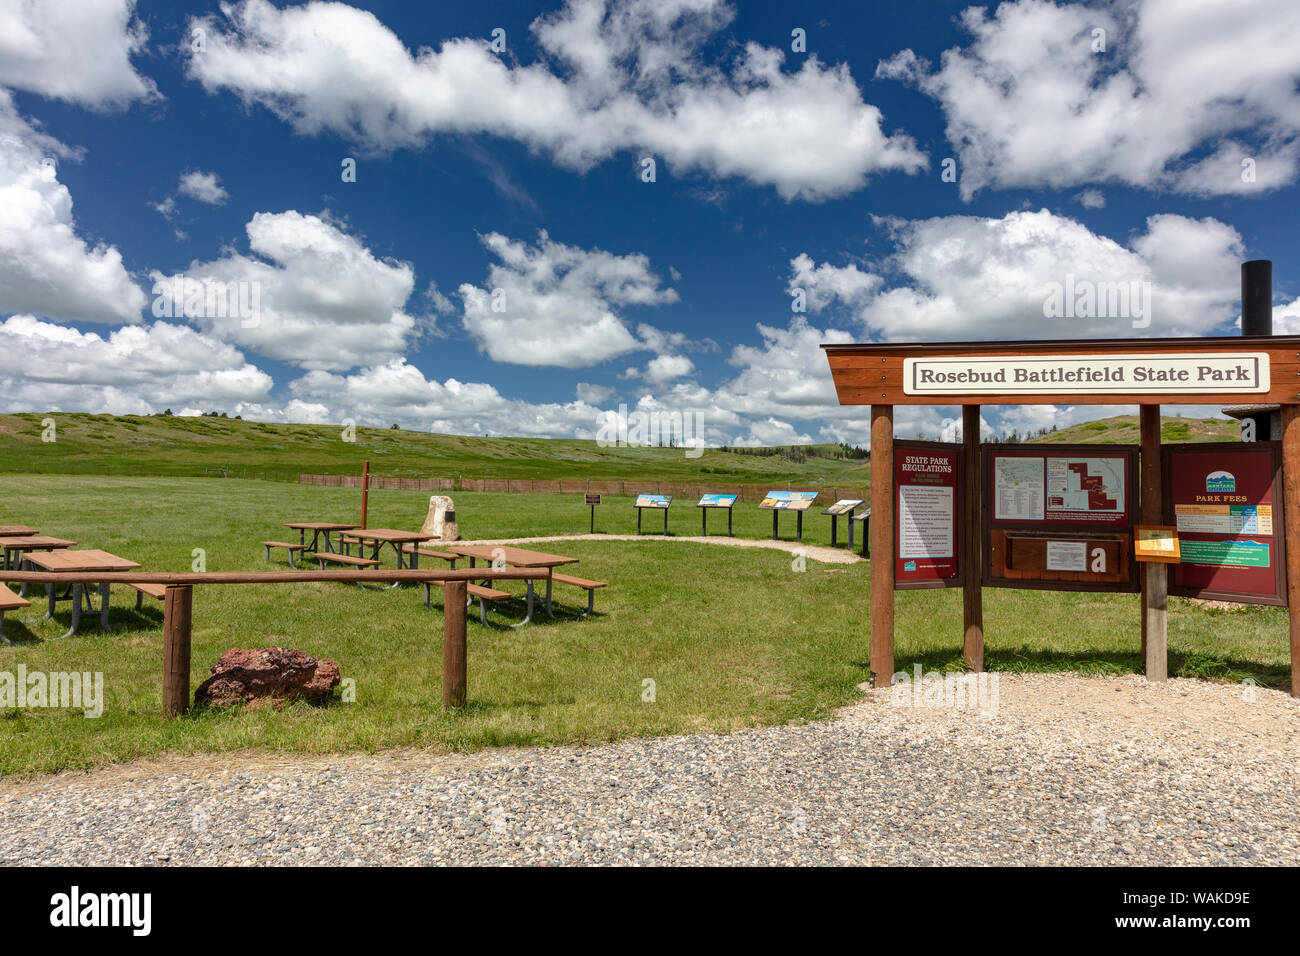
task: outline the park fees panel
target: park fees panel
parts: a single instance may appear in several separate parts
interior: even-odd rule
[[[960,559],[962,538],[960,478],[962,446],[958,444],[915,441],[895,441],[894,446],[895,523],[895,587],[899,590],[959,586],[963,583]]]
[[[986,585],[1077,590],[1134,591],[1139,589],[1136,564],[1132,559],[1131,537],[1138,510],[1137,449],[1132,446],[1108,445],[1010,444],[982,445],[985,560],[982,577]]]
[[[1285,605],[1285,559],[1283,543],[1280,442],[1210,443],[1170,445],[1162,449],[1163,459],[1165,523],[1177,528],[1180,562],[1170,566],[1169,593],[1202,598],[1271,605]]]

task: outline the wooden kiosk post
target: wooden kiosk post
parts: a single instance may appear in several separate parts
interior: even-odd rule
[[[1167,565],[1149,560],[1142,565],[1141,614],[1142,655],[1146,677],[1154,682],[1167,680]],[[1141,405],[1140,410],[1140,444],[1141,521],[1147,525],[1161,525],[1163,512],[1162,495],[1160,415],[1160,405]]]
[[[870,667],[873,687],[889,687],[894,673],[894,598],[895,576],[893,483],[893,405],[872,405],[870,450],[872,515],[871,542]]]
[[[1281,408],[1282,418],[1282,443],[1284,510],[1287,567],[1286,574],[1289,611],[1289,631],[1291,670],[1291,695],[1300,698],[1300,605],[1300,404],[1283,404]],[[1295,355],[1300,360],[1300,350]]]
[[[1226,600],[1289,606],[1292,694],[1300,697],[1300,336],[1280,336],[823,345],[841,405],[870,405],[871,431],[870,664],[873,687],[889,686],[895,669],[895,588],[963,586],[963,655],[970,670],[984,669],[983,587],[992,586],[1141,594],[1142,663],[1149,681],[1167,679],[1167,595],[1222,594]],[[1133,445],[980,445],[980,408],[997,405],[1139,405],[1141,462]],[[1232,404],[1244,401],[1282,406],[1281,469],[1267,467],[1268,449],[1248,451],[1253,445],[1161,446],[1160,413],[1162,404]],[[962,406],[963,443],[894,442],[895,405]],[[1219,459],[1220,464],[1179,471],[1165,466],[1179,453]],[[909,541],[902,557],[898,554],[900,500],[907,507]]]
[[[982,604],[982,537],[973,531],[981,526],[981,519],[980,414],[980,405],[965,405],[963,409],[963,462],[966,479],[962,506],[962,519],[969,532],[965,535],[963,554],[966,570],[963,588],[963,607],[964,627],[963,654],[969,668],[977,672],[984,671],[984,638]]]

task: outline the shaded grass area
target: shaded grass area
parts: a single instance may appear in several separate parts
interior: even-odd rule
[[[89,622],[78,636],[66,639],[67,608],[43,622],[38,607],[6,616],[5,632],[17,646],[0,648],[0,671],[102,671],[105,683],[105,716],[91,720],[69,710],[0,710],[0,774],[25,774],[89,767],[163,752],[282,751],[319,753],[404,746],[470,750],[488,746],[598,743],[627,737],[746,727],[824,717],[857,696],[856,686],[868,678],[868,563],[827,566],[811,560],[800,574],[784,552],[647,540],[566,542],[548,548],[581,558],[576,573],[609,581],[590,620],[545,621],[516,631],[484,629],[473,615],[469,628],[469,707],[448,715],[440,707],[442,609],[425,609],[418,587],[362,591],[354,585],[324,584],[196,588],[194,606],[192,688],[226,648],[284,644],[339,661],[344,677],[355,681],[356,702],[239,712],[199,711],[171,723],[161,719],[162,634],[159,602],[133,611],[134,591],[115,589],[111,635]],[[282,536],[284,520],[353,520],[360,495],[354,490],[233,480],[0,477],[1,523],[20,522],[139,560],[150,570],[188,570],[201,548],[209,571],[266,569],[258,540]],[[986,589],[987,664],[992,670],[1130,673],[1139,669],[1137,596]],[[1285,610],[1272,608],[1223,613],[1173,599],[1170,625],[1171,673],[1279,686],[1288,679]],[[572,496],[458,494],[457,516],[466,535],[480,537],[585,531],[587,510]],[[960,668],[961,602],[957,591],[918,591],[897,594],[897,667]],[[371,495],[371,526],[419,527],[427,501],[425,493],[382,491]],[[770,534],[770,515],[751,507],[737,512],[738,533]],[[584,606],[582,591],[556,588],[569,613]],[[609,520],[635,521],[633,510],[607,506]],[[522,612],[509,606],[493,618],[502,624]],[[828,518],[807,525],[825,530]]]

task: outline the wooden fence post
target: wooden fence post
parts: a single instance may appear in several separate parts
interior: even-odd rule
[[[180,716],[189,708],[189,683],[191,659],[192,585],[170,585],[165,588],[164,605],[164,646],[163,713],[165,718],[172,719]]]
[[[443,673],[443,708],[459,708],[465,705],[467,686],[466,635],[466,582],[462,580],[446,581],[444,592],[444,650]]]

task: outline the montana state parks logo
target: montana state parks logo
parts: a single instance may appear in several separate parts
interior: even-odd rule
[[[1219,493],[1235,491],[1235,479],[1234,475],[1226,471],[1219,470],[1208,474],[1206,478],[1206,491]]]

